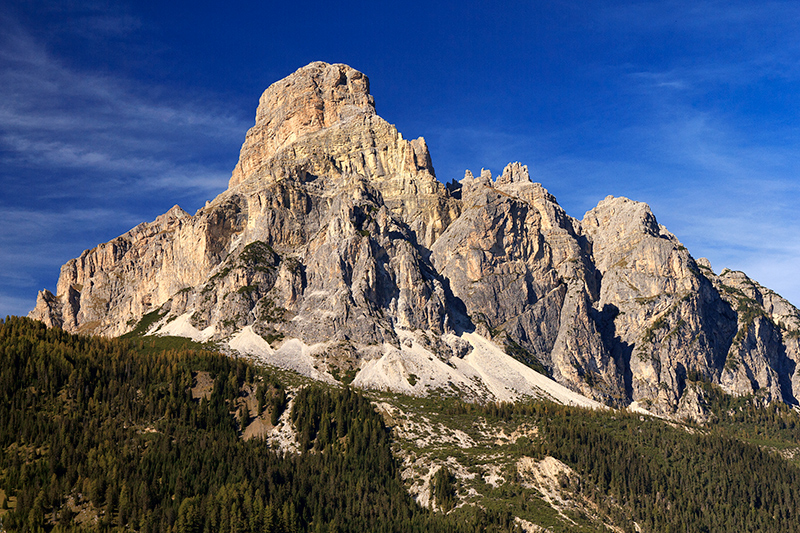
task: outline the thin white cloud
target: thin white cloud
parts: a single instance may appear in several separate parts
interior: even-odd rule
[[[60,60],[37,35],[0,9],[0,115],[0,183],[6,193],[0,202],[0,288],[0,314],[24,314],[33,306],[37,289],[54,289],[60,265],[90,247],[118,236],[143,220],[150,220],[176,202],[191,210],[224,190],[248,124],[212,98],[195,94],[172,94],[164,87],[77,68]],[[63,22],[56,30],[65,35],[99,43],[109,36],[126,36],[141,26],[139,21],[125,14],[110,12],[108,6],[85,4],[79,16],[52,17]],[[40,9],[59,11],[61,4],[44,2]]]
[[[37,291],[45,288],[54,291],[61,264],[97,243],[110,237],[106,232],[121,234],[140,222],[137,216],[120,210],[94,208],[82,209],[68,209],[63,211],[43,210],[10,207],[0,210],[0,227],[5,228],[0,234],[0,317],[9,314],[24,315],[34,306]]]
[[[110,192],[127,195],[142,187],[147,189],[175,182],[171,177],[177,174],[188,177],[223,173],[216,160],[202,170],[200,162],[183,162],[192,159],[193,149],[197,159],[202,160],[205,151],[212,151],[220,145],[230,145],[233,153],[247,126],[229,113],[196,99],[165,104],[155,102],[142,96],[149,88],[96,74],[76,71],[63,65],[18,25],[6,19],[8,31],[0,39],[0,61],[4,82],[0,87],[0,143],[4,148],[3,161],[31,168],[68,168],[103,173],[126,173],[130,186]],[[189,178],[180,184],[189,189],[207,189],[208,193],[224,188],[225,180],[199,180],[194,183]]]
[[[8,231],[0,232],[0,245],[13,241],[28,242],[35,236],[42,234],[48,235],[58,228],[72,228],[76,231],[81,231],[82,227],[97,223],[101,221],[114,219],[118,224],[127,225],[133,223],[130,227],[142,221],[135,214],[115,209],[99,208],[73,208],[60,211],[31,209],[10,207],[0,210],[0,225]]]
[[[107,240],[123,233],[142,221],[138,215],[123,210],[94,208],[84,209],[71,209],[60,212],[56,211],[18,208],[0,209],[0,226],[4,227],[4,232],[0,233],[0,268],[5,280],[15,279],[19,281],[30,278],[31,268],[56,267],[68,259],[78,255],[85,249],[96,244],[95,240],[109,230],[114,233],[103,240]]]
[[[644,90],[651,90],[654,88],[665,88],[677,90],[684,90],[689,88],[690,84],[675,71],[665,72],[656,72],[642,71],[640,72],[634,72],[629,75],[634,79],[639,82],[638,85]]]
[[[657,127],[653,124],[643,126],[655,134],[648,138],[648,148],[656,161],[671,161],[670,165],[660,170],[656,165],[651,166],[649,180],[659,184],[659,192],[651,202],[658,218],[683,241],[696,256],[708,256],[715,265],[743,270],[763,284],[776,290],[795,303],[800,305],[800,295],[796,281],[800,276],[800,249],[795,238],[800,232],[800,224],[796,217],[796,207],[800,201],[800,184],[796,178],[800,163],[800,145],[776,146],[758,144],[731,125],[707,112],[692,113],[687,110],[682,122],[674,121]],[[765,268],[771,263],[784,268]]]
[[[142,24],[141,20],[128,14],[120,13],[110,13],[102,10],[108,6],[99,6],[98,12],[91,13],[81,19],[79,23],[69,24],[68,29],[74,33],[89,38],[94,39],[128,35],[132,32],[141,28]]]
[[[646,90],[657,88],[701,90],[720,83],[731,87],[742,87],[764,78],[795,80],[800,76],[800,4],[793,0],[760,2],[744,1],[725,2],[710,0],[666,0],[622,4],[602,12],[601,20],[607,31],[618,39],[630,52],[623,70],[629,72],[629,79],[633,86]],[[654,47],[658,49],[659,43],[672,43],[670,50],[648,51]]]

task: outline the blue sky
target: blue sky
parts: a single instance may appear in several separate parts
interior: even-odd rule
[[[497,175],[508,162],[520,160],[572,216],[579,218],[608,194],[649,202],[658,220],[678,236],[695,257],[708,257],[717,273],[724,267],[741,270],[800,305],[800,178],[800,2],[724,2],[688,1],[626,2],[397,2],[387,6],[374,2],[123,2],[10,0],[0,5],[0,316],[28,313],[40,288],[54,290],[60,265],[84,251],[178,205],[192,213],[225,188],[262,90],[270,84],[314,60],[347,63],[368,75],[379,113],[409,138],[425,136],[439,180],[448,181],[485,167]]]

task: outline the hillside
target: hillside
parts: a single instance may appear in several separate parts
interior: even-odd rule
[[[638,414],[564,406],[542,400],[482,405],[465,403],[455,398],[427,398],[376,392],[364,394],[342,386],[322,385],[294,373],[275,370],[204,350],[202,346],[177,338],[109,339],[72,335],[31,320],[11,317],[0,325],[0,518],[7,531],[513,531],[790,531],[800,529],[800,468],[790,460],[800,447],[800,416],[779,404],[765,408],[755,397],[734,399],[709,382],[696,382],[715,418],[704,426],[675,424]]]

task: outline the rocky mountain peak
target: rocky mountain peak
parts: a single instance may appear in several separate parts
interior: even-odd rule
[[[531,182],[527,165],[523,165],[518,162],[507,164],[500,177],[497,178],[496,182],[496,186],[510,185],[512,184],[521,183],[526,184]]]
[[[155,219],[154,224],[159,225],[168,226],[176,220],[187,219],[192,216],[184,210],[177,204],[165,213],[159,216]]]
[[[273,157],[288,145],[304,136],[356,116],[375,115],[374,100],[369,91],[369,80],[367,76],[347,65],[313,62],[266,89],[260,98],[256,114],[256,123],[248,132],[240,154],[240,159],[233,172],[228,187],[235,186],[260,169],[265,161]]]
[[[658,223],[649,206],[645,203],[634,201],[624,197],[608,196],[594,208],[585,214],[581,223],[583,228],[592,239],[595,244],[595,259],[601,272],[605,272],[609,267],[638,246],[641,241],[647,237],[653,237],[658,238],[663,232],[664,238],[674,240],[677,244],[677,239]]]

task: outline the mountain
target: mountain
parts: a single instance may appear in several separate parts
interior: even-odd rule
[[[166,213],[80,255],[62,267],[55,295],[43,290],[29,316],[73,332],[118,336],[127,333],[183,336],[220,345],[321,380],[350,379],[358,386],[418,394],[438,391],[473,399],[506,401],[533,395],[585,406],[604,404],[702,420],[707,414],[704,383],[711,382],[731,394],[795,404],[800,378],[800,312],[787,301],[737,271],[714,273],[706,260],[695,260],[675,236],[659,224],[647,204],[609,196],[579,220],[568,215],[546,189],[531,180],[526,166],[512,162],[495,181],[488,171],[445,185],[437,180],[425,139],[408,140],[376,113],[367,76],[345,65],[316,62],[271,85],[261,96],[254,126],[248,131],[227,189],[192,216],[176,206]]]

